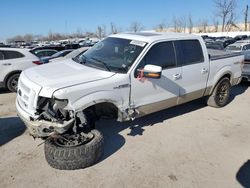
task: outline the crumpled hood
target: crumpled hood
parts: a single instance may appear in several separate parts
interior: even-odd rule
[[[114,75],[115,73],[104,71],[90,67],[77,63],[71,59],[67,59],[59,62],[51,63],[30,68],[24,71],[25,76],[30,80],[34,82],[38,85],[42,87],[41,96],[47,97],[51,97],[54,91],[58,90],[58,89],[67,87],[79,84],[95,81],[103,79],[108,78]]]

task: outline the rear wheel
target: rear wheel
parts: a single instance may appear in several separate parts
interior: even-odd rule
[[[230,82],[228,78],[224,78],[220,80],[214,89],[213,94],[208,97],[207,104],[210,106],[218,108],[225,106],[228,103],[230,95],[230,90],[231,86]]]
[[[45,157],[49,165],[54,168],[64,170],[69,170],[80,169],[85,168],[94,164],[99,161],[103,153],[104,141],[103,136],[98,130],[94,129],[87,133],[71,134],[59,135],[56,137],[50,138],[45,142],[44,149],[45,153]]]
[[[20,74],[21,73],[16,73],[18,74],[14,74],[10,76],[7,80],[6,85],[8,90],[12,91],[10,92],[15,92],[17,91],[18,81]]]

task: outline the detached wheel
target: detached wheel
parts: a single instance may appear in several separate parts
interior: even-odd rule
[[[224,78],[219,81],[214,89],[213,94],[208,97],[207,104],[210,106],[218,108],[225,106],[228,103],[230,95],[230,90],[231,86],[230,82],[228,78]]]
[[[6,84],[8,90],[12,92],[16,92],[17,90],[18,85],[18,81],[20,74],[20,73],[16,74],[15,74],[9,77]]]
[[[64,170],[72,170],[85,168],[90,166],[98,162],[103,154],[104,142],[103,135],[97,130],[93,130],[87,134],[82,133],[78,135],[63,135],[56,138],[49,138],[45,143],[44,147],[45,157],[49,165],[54,168]]]

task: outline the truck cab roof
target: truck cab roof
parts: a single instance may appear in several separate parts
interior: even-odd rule
[[[155,41],[170,39],[169,40],[175,39],[173,40],[180,39],[200,39],[201,37],[196,35],[180,33],[169,33],[151,32],[139,32],[137,33],[122,33],[111,35],[110,37],[118,38],[122,38],[132,40],[143,41],[141,42],[151,43]]]

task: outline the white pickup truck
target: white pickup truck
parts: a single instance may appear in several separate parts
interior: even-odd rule
[[[31,135],[45,139],[45,155],[48,162],[52,167],[60,169],[75,169],[90,166],[100,159],[103,149],[103,138],[101,133],[94,129],[94,121],[104,117],[114,118],[120,121],[126,121],[199,98],[206,97],[208,105],[216,107],[222,107],[227,104],[230,93],[230,87],[240,82],[244,58],[241,54],[214,51],[208,52],[202,38],[198,36],[186,34],[136,33],[124,33],[109,36],[97,44],[78,58],[31,68],[22,72],[19,81],[16,104],[17,112],[28,128]]]

